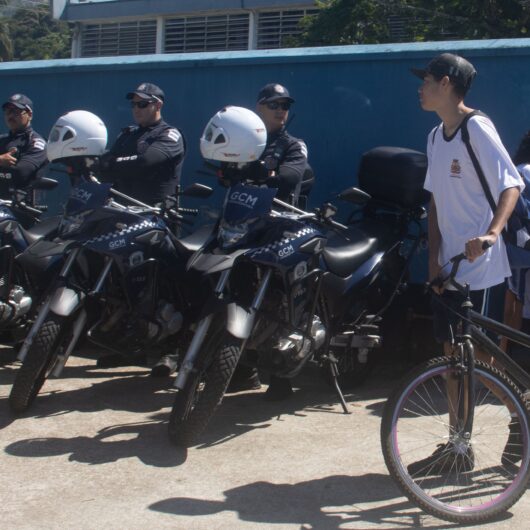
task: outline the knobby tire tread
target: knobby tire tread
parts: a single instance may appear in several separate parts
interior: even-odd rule
[[[17,372],[9,397],[9,404],[12,411],[16,413],[21,413],[28,409],[42,387],[45,381],[45,375],[54,357],[54,349],[61,330],[61,324],[53,318],[45,321],[37,333],[23,363]]]
[[[185,388],[177,393],[169,421],[169,435],[172,442],[178,446],[187,447],[195,445],[221,402],[227,387],[234,372],[241,353],[240,341],[228,339],[220,342],[215,351],[211,362],[204,372],[196,374],[191,374]],[[184,416],[190,402],[194,399],[197,388],[203,375],[205,376],[204,387],[200,394],[197,402],[186,418]]]
[[[519,489],[492,509],[487,509],[482,512],[476,512],[472,514],[458,514],[448,509],[444,510],[433,506],[417,496],[414,492],[410,491],[408,484],[401,476],[393,456],[391,440],[392,432],[392,420],[395,409],[403,392],[413,381],[421,376],[427,371],[437,366],[451,364],[451,359],[447,357],[438,357],[428,361],[411,372],[403,379],[389,398],[384,409],[381,426],[381,438],[382,450],[385,462],[390,474],[401,490],[410,501],[427,513],[444,520],[461,524],[472,524],[483,523],[491,520],[505,512],[518,501],[526,491],[530,477],[530,465],[524,472],[524,478],[521,482]],[[514,382],[498,369],[482,361],[475,360],[475,365],[482,368],[499,379],[514,393],[510,398],[518,399],[526,412],[527,418],[530,425],[530,404]]]

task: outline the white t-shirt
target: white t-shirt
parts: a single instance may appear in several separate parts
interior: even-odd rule
[[[465,251],[465,244],[469,239],[485,235],[491,222],[493,214],[462,138],[460,128],[449,138],[444,137],[443,126],[439,125],[429,133],[427,146],[428,168],[424,187],[433,194],[441,237],[439,260],[440,265],[446,265],[445,270],[450,271],[449,259]],[[524,190],[524,183],[502,143],[492,122],[484,116],[473,116],[468,121],[467,126],[471,145],[485,176],[495,203],[498,204],[500,194],[507,188],[516,187]],[[463,261],[460,266],[457,279],[460,283],[468,282],[472,290],[484,289],[500,283],[511,274],[503,240],[500,236],[496,243],[486,251],[484,255],[472,262]]]

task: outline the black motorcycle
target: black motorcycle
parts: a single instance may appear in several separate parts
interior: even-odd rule
[[[29,276],[48,284],[48,289],[32,326],[19,352],[18,359],[23,362],[17,374],[8,400],[13,411],[22,412],[31,404],[49,375],[59,376],[69,356],[82,337],[108,351],[125,356],[163,355],[175,349],[173,338],[184,326],[190,297],[185,295],[186,284],[183,280],[186,259],[198,246],[197,241],[181,245],[167,225],[184,221],[182,212],[193,213],[177,206],[178,196],[168,197],[160,208],[151,207],[111,189],[111,185],[83,180],[73,187],[57,232],[57,237],[37,241],[15,259]],[[213,189],[196,183],[178,194],[202,198],[209,196]],[[128,201],[129,206],[125,206],[115,200],[116,195]]]
[[[0,341],[4,344],[16,344],[22,340],[27,332],[28,320],[34,299],[39,296],[41,288],[30,281],[23,268],[16,263],[15,258],[34,242],[50,234],[57,228],[59,221],[58,216],[41,220],[41,214],[47,210],[46,206],[40,205],[36,206],[32,204],[31,198],[35,190],[50,190],[57,186],[58,181],[47,178],[39,178],[24,189],[13,190],[11,200],[0,199]]]
[[[189,268],[202,274],[213,287],[210,301],[206,305],[175,382],[177,392],[169,423],[169,437],[176,445],[189,446],[196,442],[222,399],[238,362],[256,365],[278,377],[293,378],[312,357],[329,370],[344,411],[348,411],[339,383],[339,375],[353,363],[362,364],[366,362],[369,352],[381,344],[379,325],[380,316],[403,285],[409,264],[423,236],[420,220],[426,216],[422,205],[426,197],[422,189],[426,166],[425,156],[414,151],[381,147],[364,155],[359,177],[360,185],[373,193],[350,187],[338,197],[363,207],[359,220],[353,215],[349,227],[333,220],[337,209],[329,203],[309,214],[274,198],[275,190],[240,184],[232,186],[227,193],[222,216],[215,236],[189,260]],[[389,185],[384,178],[389,174],[395,181]]]

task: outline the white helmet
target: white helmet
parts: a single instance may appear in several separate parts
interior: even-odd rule
[[[206,159],[219,161],[245,163],[258,160],[265,148],[267,137],[266,128],[260,117],[248,109],[235,106],[227,106],[215,114],[208,123],[200,140],[200,148],[202,156]]]
[[[69,112],[58,119],[50,131],[47,147],[47,158],[51,162],[68,157],[83,157],[100,156],[105,150],[107,142],[107,131],[106,127],[101,119],[93,113],[82,110],[78,110]]]

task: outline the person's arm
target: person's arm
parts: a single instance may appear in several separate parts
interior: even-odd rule
[[[25,187],[35,178],[38,170],[47,164],[46,147],[45,141],[40,137],[31,137],[30,143],[26,149],[22,149],[18,155],[16,164],[10,168],[15,186],[20,187]]]
[[[497,206],[490,224],[486,233],[478,235],[466,242],[465,251],[469,261],[473,261],[486,252],[482,247],[485,241],[490,245],[495,244],[513,211],[521,190],[524,189],[524,183],[505,148],[493,124],[488,118],[474,117],[468,123],[470,142],[475,153]]]
[[[471,239],[466,243],[465,250],[466,256],[471,263],[477,258],[482,255],[485,251],[482,247],[485,241],[491,246],[494,245],[506,224],[509,218],[512,213],[520,194],[519,187],[513,187],[504,190],[501,194],[493,218],[485,235]]]
[[[7,168],[14,166],[17,162],[16,153],[17,155],[18,149],[15,147],[11,147],[7,152],[0,155],[0,167]]]
[[[279,197],[286,197],[296,190],[302,180],[303,175],[307,167],[307,148],[302,141],[297,141],[290,145],[284,157],[280,160],[277,168],[267,180],[267,184],[272,187],[279,187]]]
[[[441,243],[441,234],[439,229],[436,206],[433,195],[431,195],[428,214],[428,266],[429,274],[428,279],[431,281],[438,277],[441,271],[441,267],[439,263],[439,251]],[[433,290],[439,294],[440,290],[438,287],[433,287]]]

